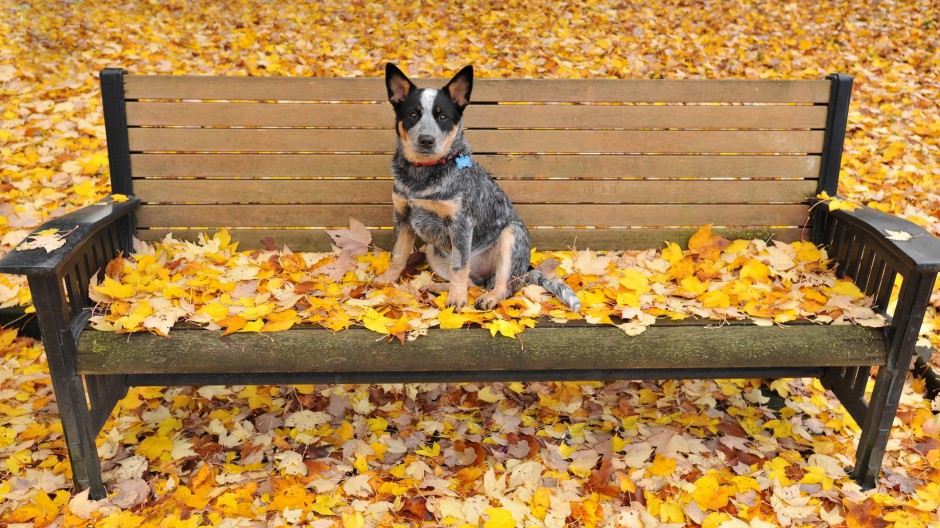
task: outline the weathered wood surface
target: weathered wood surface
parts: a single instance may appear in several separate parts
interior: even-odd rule
[[[695,228],[561,229],[529,229],[532,246],[544,250],[569,250],[573,248],[599,250],[639,250],[651,248],[662,248],[665,242],[674,242],[685,248],[690,237],[696,232]],[[263,248],[262,240],[268,238],[273,239],[274,246],[280,248],[285,245],[295,251],[327,251],[331,249],[332,239],[321,229],[229,229],[232,240],[239,242],[239,249],[245,250]],[[811,238],[811,226],[806,232],[801,228],[753,228],[737,229],[715,228],[712,232],[730,239],[747,239],[776,240],[788,242]],[[150,241],[162,240],[167,234],[172,233],[176,239],[195,241],[204,230],[192,230],[142,229],[137,232],[138,239]],[[371,230],[373,244],[386,250],[392,250],[392,233],[390,229],[380,230]]]
[[[631,337],[611,326],[539,326],[525,331],[516,339],[490,336],[489,331],[480,328],[451,330],[430,329],[428,335],[402,345],[370,331],[355,328],[335,333],[319,328],[299,328],[277,333],[220,336],[220,332],[197,329],[173,329],[170,339],[150,334],[121,334],[89,330],[82,333],[78,347],[77,371],[82,374],[329,372],[541,370],[761,367],[884,365],[885,343],[881,330],[854,326],[795,325],[784,327],[763,327],[744,325],[719,327],[717,320],[710,322],[715,327],[655,324],[639,336]]]
[[[830,82],[826,80],[637,80],[611,79],[584,80],[554,79],[497,79],[475,78],[472,98],[476,102],[542,102],[573,101],[596,102],[692,102],[785,103],[828,103],[830,95]],[[330,101],[338,100],[387,102],[387,93],[383,78],[243,77],[164,75],[130,75],[125,78],[125,95],[128,100],[147,99]],[[417,86],[438,88],[446,84],[447,79],[414,79]]]
[[[477,128],[654,129],[825,129],[826,106],[787,106],[773,105],[745,106],[561,105],[510,104],[506,105],[472,105],[463,116],[464,126],[470,129]],[[393,129],[393,110],[389,104],[314,104],[129,102],[127,106],[128,124],[132,126],[203,126],[372,128]]]
[[[496,130],[480,129],[467,132],[467,138],[476,152],[493,153],[720,153],[821,153],[823,144],[824,131],[762,130],[681,131],[543,130]],[[348,129],[191,128],[129,128],[128,132],[130,149],[134,152],[344,152],[393,153],[396,145],[395,135],[386,130]]]
[[[521,204],[515,207],[521,219],[529,226],[647,226],[664,227],[697,226],[707,222],[722,226],[799,226],[807,222],[809,205],[791,205],[713,204],[686,205],[536,204]],[[334,227],[348,226],[350,216],[371,227],[390,226],[391,213],[389,205],[239,205],[235,207],[228,205],[145,205],[138,210],[137,218],[139,227]]]
[[[698,179],[721,178],[776,178],[817,179],[820,171],[819,155],[801,156],[785,156],[659,155],[526,155],[516,154],[498,155],[474,154],[473,159],[484,166],[498,179],[557,178],[687,178]],[[316,154],[131,154],[131,162],[135,178],[215,177],[226,178],[282,177],[387,177],[391,175],[389,154],[324,155]]]
[[[817,181],[785,180],[726,181],[704,180],[657,181],[643,180],[508,180],[499,183],[514,204],[535,203],[626,203],[639,204],[670,203],[804,203],[816,194]],[[264,203],[304,204],[353,203],[370,204],[391,203],[392,183],[391,178],[384,180],[286,180],[282,179],[256,180],[136,180],[133,193],[145,203],[198,203],[213,204]]]

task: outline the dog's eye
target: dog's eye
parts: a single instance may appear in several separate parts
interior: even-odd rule
[[[448,116],[444,114],[440,114],[438,118],[439,120],[439,121],[443,122],[448,120]]]
[[[418,116],[417,112],[414,112],[414,111],[410,113],[409,116],[412,119],[417,119],[418,117]]]

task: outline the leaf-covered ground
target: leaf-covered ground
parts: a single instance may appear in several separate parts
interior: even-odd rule
[[[786,406],[770,405],[758,380],[659,382],[342,386],[132,388],[98,439],[110,496],[104,501],[90,501],[86,492],[70,495],[64,444],[41,348],[8,330],[0,338],[8,357],[2,368],[0,450],[5,461],[0,522],[40,526],[276,526],[355,527],[379,525],[485,526],[768,527],[776,526],[935,527],[940,500],[938,470],[940,422],[916,384],[905,388],[883,475],[874,491],[863,491],[846,476],[859,428],[818,384],[794,380],[774,381],[769,388],[787,396]]]
[[[841,474],[858,431],[819,387],[798,380],[776,383],[775,390],[793,393],[779,412],[769,408],[752,381],[375,387],[259,387],[134,390],[99,439],[113,494],[107,503],[89,504],[83,495],[70,497],[64,446],[41,350],[7,331],[0,340],[7,357],[0,369],[0,495],[0,523],[79,525],[132,526],[147,523],[167,526],[292,524],[354,527],[393,522],[510,526],[514,523],[649,526],[667,523],[709,526],[935,526],[940,505],[938,423],[916,381],[906,388],[882,480],[873,492],[861,492]],[[596,2],[400,3],[334,2],[126,2],[121,5],[0,0],[0,251],[5,252],[43,220],[107,195],[107,162],[95,71],[110,65],[136,73],[219,73],[237,75],[379,75],[386,61],[399,62],[411,76],[445,76],[471,62],[482,77],[704,77],[819,78],[830,72],[847,72],[856,78],[840,191],[853,200],[896,213],[940,234],[940,130],[935,101],[940,86],[939,11],[930,2],[744,3],[629,5]],[[21,279],[0,275],[0,305],[27,303],[30,295]],[[931,316],[924,330],[936,345],[940,319]]]

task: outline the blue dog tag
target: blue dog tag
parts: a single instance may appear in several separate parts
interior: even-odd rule
[[[458,169],[468,168],[472,166],[472,161],[470,156],[462,156],[456,158],[456,165]]]

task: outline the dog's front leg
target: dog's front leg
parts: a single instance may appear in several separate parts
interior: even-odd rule
[[[451,238],[452,242],[451,263],[452,271],[447,301],[447,306],[454,306],[456,311],[467,304],[468,294],[473,228],[468,218],[459,219],[455,218],[451,227]]]
[[[384,273],[375,277],[375,282],[382,284],[388,284],[393,283],[399,279],[407,264],[408,259],[413,251],[416,235],[414,230],[410,223],[410,210],[407,204],[407,200],[399,195],[393,193],[393,200],[395,208],[394,215],[394,241],[389,269]]]

